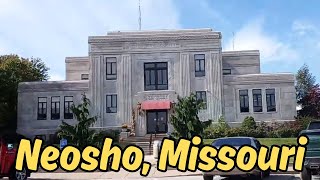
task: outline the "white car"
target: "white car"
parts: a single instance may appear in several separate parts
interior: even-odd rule
[[[250,172],[244,172],[240,170],[235,167],[232,171],[228,172],[223,172],[216,169],[210,172],[203,172],[203,179],[206,180],[213,180],[213,177],[217,175],[219,176],[226,177],[237,176],[248,177],[259,180],[264,179],[262,178],[267,177],[270,175],[270,171],[265,171],[267,172],[262,171],[257,168],[254,169]],[[237,149],[241,146],[246,145],[250,145],[258,149],[262,146],[261,145],[260,143],[257,139],[250,137],[227,137],[225,138],[220,138],[215,140],[212,144],[212,146],[216,147],[218,150],[221,146],[226,145],[228,145],[236,148]]]

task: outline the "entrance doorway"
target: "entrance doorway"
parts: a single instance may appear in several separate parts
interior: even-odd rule
[[[167,110],[153,110],[151,111],[147,111],[146,118],[147,116],[147,132],[148,134],[155,133],[167,133],[168,129],[167,119],[168,119],[167,115]]]

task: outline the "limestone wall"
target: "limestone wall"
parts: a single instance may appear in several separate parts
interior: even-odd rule
[[[294,120],[294,116],[296,116],[296,96],[294,84],[294,74],[249,74],[247,75],[224,76],[224,107],[225,117],[228,122],[241,123],[246,116],[253,116],[256,121],[290,120]],[[266,96],[265,89],[269,88],[274,88],[276,93],[275,92],[276,102],[276,112],[267,112],[266,107]],[[253,108],[252,89],[262,89],[262,98],[263,112],[253,112]],[[248,89],[249,101],[249,113],[240,113],[240,104],[239,91],[244,89]]]

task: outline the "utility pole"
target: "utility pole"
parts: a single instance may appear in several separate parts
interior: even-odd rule
[[[139,23],[139,30],[141,30],[141,0],[139,0],[139,21],[138,19]]]

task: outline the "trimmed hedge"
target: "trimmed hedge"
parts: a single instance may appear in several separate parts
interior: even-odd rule
[[[204,131],[204,137],[202,138],[209,139],[214,139],[222,137],[246,136],[258,138],[286,138],[297,137],[302,130],[305,129],[306,124],[310,122],[309,118],[304,118],[295,120],[291,122],[277,123],[266,124],[265,122],[262,122],[257,125],[253,117],[246,117],[240,127],[231,128],[224,120],[223,118],[219,120],[217,124],[213,124]]]

